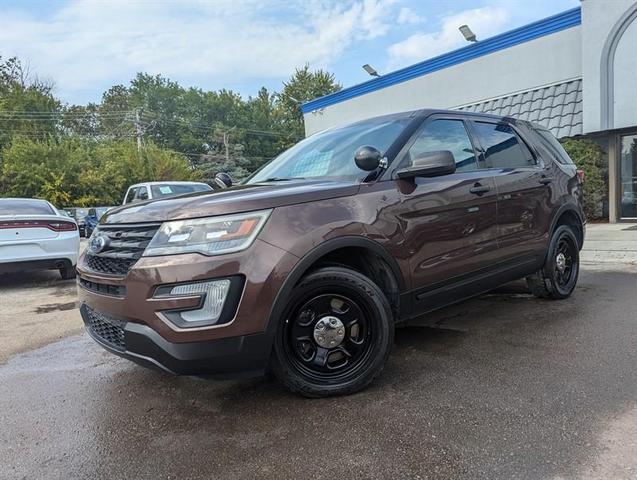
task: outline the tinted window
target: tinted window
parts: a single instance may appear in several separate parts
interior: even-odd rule
[[[155,198],[182,195],[191,193],[211,190],[210,186],[203,184],[166,184],[164,185],[152,185],[151,188],[153,198]]]
[[[476,159],[473,148],[462,120],[455,120],[439,119],[426,124],[409,150],[408,155],[411,160],[425,153],[443,150],[451,151],[455,159],[457,171],[469,171],[477,169]]]
[[[554,156],[557,161],[563,164],[573,164],[573,162],[570,158],[568,154],[561,144],[550,131],[542,129],[535,129],[535,130],[541,138],[542,142],[546,147]]]
[[[506,124],[497,124],[480,122],[476,122],[475,125],[476,132],[479,137],[485,152],[486,163],[488,168],[503,168],[526,167],[534,165],[535,161],[520,144],[511,127]]]
[[[49,205],[44,201],[34,200],[4,199],[0,199],[0,215],[51,215],[55,213]]]
[[[138,188],[136,187],[132,187],[134,188],[130,188],[127,194],[126,199],[126,203],[128,203],[132,202],[134,198]]]
[[[329,177],[352,178],[350,179],[363,178],[369,174],[359,169],[354,162],[354,156],[357,149],[362,146],[369,145],[374,147],[383,153],[389,148],[412,119],[392,116],[393,117],[381,117],[318,133],[303,140],[284,152],[261,169],[252,177],[245,182],[249,184],[279,179]]]

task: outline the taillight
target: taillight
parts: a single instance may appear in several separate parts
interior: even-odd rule
[[[19,228],[47,228],[56,232],[73,231],[77,230],[77,225],[71,222],[61,221],[33,220],[16,220],[14,221],[6,221],[0,222],[0,229]]]
[[[584,184],[585,178],[585,174],[584,170],[578,169],[577,170],[577,176],[579,180],[580,184]]]
[[[48,226],[51,230],[60,232],[65,231],[73,231],[77,230],[77,225],[73,223],[69,222],[62,221],[60,222],[50,222],[49,221]]]

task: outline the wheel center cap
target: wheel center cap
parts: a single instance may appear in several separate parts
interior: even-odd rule
[[[557,269],[561,272],[565,271],[566,265],[566,258],[564,254],[563,253],[559,253],[556,258],[556,263]]]
[[[345,329],[341,320],[333,316],[325,316],[316,323],[313,334],[315,342],[320,346],[324,348],[334,348],[341,344],[345,336]]]

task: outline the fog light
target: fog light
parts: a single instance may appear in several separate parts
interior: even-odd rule
[[[231,283],[229,279],[173,286],[168,295],[175,296],[188,296],[201,295],[203,299],[201,307],[190,310],[175,312],[185,323],[192,324],[215,324],[220,318]]]

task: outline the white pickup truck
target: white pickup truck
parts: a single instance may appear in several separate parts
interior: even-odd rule
[[[163,198],[188,194],[191,193],[213,190],[207,183],[184,181],[170,181],[168,182],[148,182],[136,184],[129,187],[123,200],[123,205],[153,199]]]

